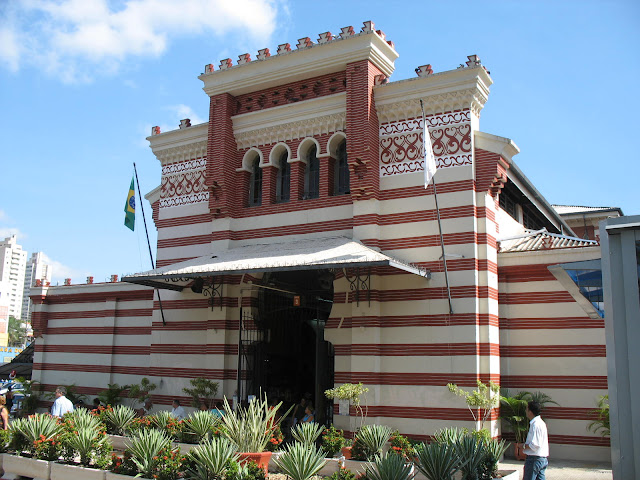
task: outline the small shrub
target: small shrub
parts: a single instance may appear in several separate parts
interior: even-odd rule
[[[323,431],[321,447],[327,454],[330,457],[336,456],[346,444],[346,439],[345,439],[343,430],[339,430],[332,426]],[[340,479],[343,480],[350,480],[348,479]]]
[[[385,425],[365,425],[357,433],[352,450],[352,457],[359,460],[367,460],[371,461],[377,455],[381,454],[383,448],[389,439],[392,433],[389,427]]]
[[[275,425],[271,432],[271,438],[268,443],[265,450],[273,452],[278,450],[284,440],[284,436],[279,425]]]
[[[412,472],[412,466],[406,463],[403,457],[393,454],[388,453],[384,456],[376,455],[373,466],[372,464],[365,465],[365,474],[368,480],[410,480],[415,476]]]
[[[138,473],[138,469],[135,463],[132,458],[131,454],[127,449],[122,457],[118,457],[117,453],[112,453],[111,462],[109,469],[113,473],[130,476],[134,476]]]
[[[0,453],[6,453],[9,448],[11,444],[12,440],[12,434],[11,430],[6,430],[2,429],[1,431],[0,429]]]
[[[263,468],[262,468],[254,461],[251,460],[240,465],[237,461],[230,461],[229,464],[226,475],[225,480],[266,480],[266,476]]]
[[[389,453],[399,455],[407,461],[412,460],[415,456],[415,450],[410,442],[407,437],[400,435],[397,430],[392,433],[390,440],[390,448]]]
[[[329,475],[328,480],[356,480],[356,476],[351,470],[344,468],[342,468],[335,472],[330,476]]]

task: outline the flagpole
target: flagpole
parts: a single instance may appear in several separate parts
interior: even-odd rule
[[[152,268],[155,269],[155,265],[149,238],[147,227],[145,214],[142,199],[137,172],[136,164],[133,162],[135,178],[138,191],[139,202],[142,213],[146,237],[150,256],[151,264]],[[159,289],[155,289],[157,293],[159,304],[162,320],[163,325],[167,326],[166,325]]]
[[[442,255],[446,286],[448,299],[449,313],[453,315],[452,301],[450,289],[444,244],[439,208],[438,203],[436,183],[434,174],[431,179],[433,183],[433,187],[439,233]],[[426,118],[422,98],[420,102],[423,120],[423,145],[425,149],[425,173],[428,167],[427,164],[427,152],[428,144],[430,147],[430,142],[428,130],[426,123]]]

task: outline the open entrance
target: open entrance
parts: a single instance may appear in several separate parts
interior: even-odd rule
[[[333,272],[326,270],[303,270],[269,273],[265,274],[259,287],[255,307],[242,309],[239,368],[242,373],[238,393],[241,400],[246,400],[248,395],[257,395],[261,391],[266,392],[270,400],[283,401],[286,407],[297,402],[305,395],[314,405],[316,422],[323,423],[332,421],[331,405],[324,396],[324,390],[333,387],[334,375],[334,354],[332,344],[324,340],[324,328],[333,304]]]

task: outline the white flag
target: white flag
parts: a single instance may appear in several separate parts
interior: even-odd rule
[[[426,121],[426,118],[423,110],[423,136],[424,156],[425,160],[424,175],[424,181],[425,189],[427,188],[436,172],[436,168],[437,170],[434,154],[432,148],[430,137]]]

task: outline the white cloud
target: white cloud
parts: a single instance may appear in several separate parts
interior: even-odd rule
[[[245,32],[247,38],[266,39],[273,33],[282,0],[126,0],[117,3],[104,0],[22,0],[5,4],[0,14],[0,36],[0,64],[14,72],[24,65],[35,66],[61,78],[65,82],[89,81],[98,71],[110,73],[117,71],[121,63],[131,57],[156,57],[164,53],[173,38],[206,33],[221,36],[233,31]]]
[[[86,281],[86,277],[90,275],[88,271],[76,269],[77,268],[70,267],[62,263],[52,259],[45,254],[43,254],[43,261],[52,266],[52,284],[58,282],[62,283],[65,278],[71,278],[73,283],[83,283]]]
[[[0,241],[15,234],[18,238],[18,243],[23,239],[27,238],[27,235],[21,231],[18,227],[7,226],[7,224],[15,223],[4,210],[0,209]]]
[[[191,120],[191,125],[195,125],[209,121],[202,118],[189,106],[182,104],[178,105],[167,107],[167,108],[175,113],[176,117],[180,118],[177,120],[187,119],[187,118]],[[179,126],[179,121],[177,123]],[[165,129],[161,131],[166,131]]]

